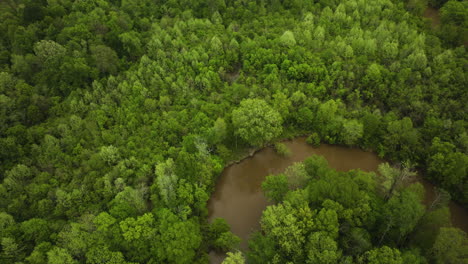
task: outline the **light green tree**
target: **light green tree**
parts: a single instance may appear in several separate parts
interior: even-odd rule
[[[300,227],[299,220],[292,213],[294,210],[288,202],[284,202],[286,203],[270,206],[269,205],[263,213],[261,220],[261,224],[262,230],[271,236],[276,242],[283,254],[293,256],[300,256],[303,254],[302,250],[302,246],[306,239],[304,235],[305,230]]]
[[[115,147],[111,145],[109,146],[105,146],[101,147],[99,154],[102,159],[108,164],[110,165],[114,165],[120,158],[119,152],[118,148]]]
[[[292,109],[292,104],[288,97],[283,93],[282,92],[278,92],[273,95],[273,103],[274,109],[276,109],[281,115],[284,121],[288,118],[290,114],[290,110]]]
[[[210,48],[213,52],[213,53],[218,55],[223,53],[223,45],[220,39],[216,36],[213,36],[210,42]]]
[[[357,144],[358,140],[363,137],[363,124],[359,122],[359,121],[355,119],[350,119],[352,120],[346,120],[343,125],[342,135],[342,139],[345,144],[348,145],[353,145]]]
[[[111,251],[106,247],[94,247],[96,248],[92,248],[86,253],[87,264],[127,264],[122,253],[120,252],[115,252]]]
[[[239,107],[232,112],[232,120],[233,124],[236,129],[235,133],[251,145],[256,146],[261,146],[270,140],[280,135],[282,131],[282,119],[279,113],[273,109],[262,99],[246,99],[241,102]]]
[[[294,190],[298,188],[302,188],[305,187],[310,177],[306,171],[304,163],[297,162],[287,168],[286,169],[284,173],[286,175],[288,182],[289,189]]]
[[[410,165],[406,163],[403,163],[402,168],[393,167],[388,163],[386,162],[379,165],[378,168],[379,175],[381,176],[381,185],[386,200],[390,199],[403,185],[405,183],[409,181],[415,177],[416,173],[412,171]]]
[[[228,251],[227,256],[222,263],[223,264],[243,264],[245,263],[245,259],[241,252],[239,251],[238,251],[234,253],[233,252],[229,252]]]
[[[338,263],[339,259],[340,259],[342,254],[338,247],[337,242],[330,237],[325,233],[321,232],[313,232],[309,237],[307,247],[307,259],[306,263],[315,264],[327,264]]]
[[[10,237],[5,237],[1,238],[0,243],[2,250],[0,253],[0,257],[3,259],[9,259],[10,261],[15,259],[20,252],[20,245],[16,242],[14,238]]]
[[[48,264],[74,264],[79,263],[73,259],[71,255],[67,252],[67,250],[62,248],[56,247],[53,248],[53,249],[48,252],[47,251]]]
[[[218,144],[220,143],[226,138],[227,134],[227,125],[224,119],[222,118],[217,118],[213,126],[210,131],[210,138],[212,143],[214,144]]]
[[[296,45],[296,41],[294,35],[294,33],[288,30],[283,33],[283,34],[280,38],[280,43],[285,46],[290,47]]]
[[[66,49],[61,45],[51,40],[41,40],[34,45],[34,51],[39,61],[39,63],[45,67],[59,67],[59,65],[66,53]]]
[[[174,207],[176,202],[176,193],[178,177],[175,173],[175,165],[173,159],[169,158],[164,162],[157,165],[155,170],[156,172],[156,181],[160,196],[167,206]]]
[[[18,164],[9,171],[6,172],[6,176],[3,183],[4,187],[11,191],[21,190],[26,185],[26,181],[31,178],[32,174],[30,168],[22,164]]]
[[[403,264],[403,259],[402,259],[400,251],[398,249],[392,248],[386,246],[382,246],[384,247],[374,249],[369,251],[364,254],[365,263],[372,264]]]
[[[315,130],[319,133],[322,138],[326,137],[330,137],[337,134],[341,127],[341,123],[340,119],[339,110],[341,103],[340,101],[336,101],[332,99],[320,105],[319,106],[315,116],[314,125]]]

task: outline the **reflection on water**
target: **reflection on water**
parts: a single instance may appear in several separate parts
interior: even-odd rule
[[[208,203],[209,220],[219,217],[225,218],[231,227],[231,231],[242,239],[241,246],[242,251],[247,249],[247,240],[252,231],[259,230],[260,226],[259,222],[262,212],[267,207],[268,203],[261,190],[261,184],[267,175],[280,173],[295,162],[301,161],[314,154],[321,155],[326,158],[330,166],[340,171],[347,171],[351,169],[360,169],[366,171],[375,171],[382,160],[373,153],[363,151],[357,148],[349,148],[323,144],[316,149],[305,142],[305,138],[301,137],[290,141],[284,142],[291,151],[291,156],[287,158],[279,156],[270,146],[258,152],[252,157],[246,159],[225,169],[217,182],[215,190]],[[468,212],[461,207],[451,202],[450,207],[454,225],[468,231]],[[426,181],[422,181],[427,193],[425,203],[430,204],[434,196],[434,187]],[[225,256],[211,252],[210,257],[211,263],[221,263]]]

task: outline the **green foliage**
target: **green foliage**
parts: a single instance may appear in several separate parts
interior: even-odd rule
[[[267,176],[261,187],[266,191],[266,195],[277,204],[266,207],[261,218],[261,232],[254,235],[249,243],[248,260],[254,263],[260,263],[262,259],[267,261],[314,263],[334,263],[353,260],[357,263],[425,263],[434,256],[437,237],[444,228],[450,225],[450,216],[447,207],[442,207],[433,211],[426,211],[423,202],[424,193],[422,185],[418,183],[409,186],[407,180],[415,174],[406,167],[401,169],[390,167],[386,162],[378,168],[384,180],[376,178],[374,173],[367,173],[357,170],[341,173],[329,168],[323,157],[311,156],[302,163],[296,163],[283,174]],[[302,168],[310,180],[305,184],[292,191],[288,191],[286,174],[288,170]],[[381,194],[376,184],[382,184],[387,191]],[[394,190],[392,195],[388,195],[389,188]],[[454,250],[455,259],[461,257]],[[464,242],[455,242],[460,244],[459,249]]]
[[[213,245],[215,249],[221,251],[225,252],[234,249],[238,246],[240,242],[240,238],[228,231],[229,232],[225,232],[221,233],[219,237],[215,240]]]
[[[429,177],[434,180],[440,183],[443,188],[448,189],[460,190],[454,194],[461,200],[464,201],[468,200],[468,194],[462,190],[464,186],[460,184],[466,181],[468,168],[468,155],[461,152],[455,151],[455,146],[448,142],[443,142],[437,137],[435,137],[432,142],[431,149],[431,154],[429,158],[428,167]]]
[[[364,254],[365,263],[374,264],[381,264],[385,263],[392,264],[402,264],[403,262],[400,251],[397,249],[388,247],[386,246],[382,246],[384,247],[374,249],[369,251]]]
[[[309,176],[316,179],[320,178],[320,177],[325,175],[329,169],[328,165],[328,161],[322,156],[317,155],[313,155],[313,156],[306,158],[303,163],[306,171]]]
[[[224,119],[220,118],[217,118],[211,130],[211,135],[212,141],[215,145],[216,144],[223,142],[226,138],[227,134],[227,125]]]
[[[320,136],[316,133],[312,133],[311,135],[307,137],[306,142],[311,145],[315,147],[321,146],[320,145]]]
[[[60,67],[60,64],[64,57],[67,50],[61,45],[51,40],[42,40],[34,45],[34,51],[40,65],[47,68],[54,67]]]
[[[16,166],[6,173],[6,176],[3,182],[4,187],[12,191],[17,191],[23,189],[24,185],[28,179],[30,179],[32,175],[31,171],[27,166],[20,164],[16,165]]]
[[[428,263],[426,258],[421,255],[418,249],[412,249],[410,250],[409,250],[402,252],[402,255],[403,263],[407,263],[424,264]]]
[[[410,169],[407,165],[403,164],[403,168],[392,167],[389,163],[385,162],[378,166],[378,171],[381,178],[381,187],[386,199],[390,198],[401,189],[404,185],[412,180],[417,174]]]
[[[209,234],[209,238],[212,244],[212,248],[215,250],[225,252],[237,248],[240,242],[240,238],[230,232],[230,227],[227,223],[225,219],[219,218],[215,218],[211,224],[209,228],[210,232]]]
[[[48,242],[43,242],[35,247],[30,256],[28,256],[25,260],[33,264],[42,264],[47,263],[47,255],[46,253],[51,249],[52,245]]]
[[[16,258],[20,250],[18,243],[16,242],[14,238],[10,237],[2,237],[0,243],[2,250],[1,255],[3,259],[6,259],[12,261]]]
[[[325,234],[321,232],[315,232],[310,235],[308,245],[305,247],[309,249],[308,250],[306,263],[317,263],[326,264],[337,263],[341,257],[341,252],[339,251],[337,243],[331,238]]]
[[[201,239],[200,228],[194,218],[186,221],[182,221],[179,219],[167,209],[162,209],[159,215],[159,224],[160,236],[157,242],[158,244],[157,250],[159,258],[163,262],[165,261],[173,263],[191,263],[196,254],[196,250],[200,247]]]
[[[289,31],[285,31],[281,37],[280,38],[280,43],[285,46],[287,47],[291,47],[295,45],[296,45],[296,41],[293,32]]]
[[[287,179],[289,189],[293,190],[304,187],[308,182],[310,178],[306,171],[305,166],[303,163],[294,163],[294,164],[290,166],[286,169],[284,173]]]
[[[395,153],[395,156],[399,158],[399,160],[407,160],[414,155],[411,154],[416,151],[419,145],[419,135],[417,130],[413,126],[411,119],[406,117],[401,120],[392,121],[388,123],[387,128],[388,133],[385,137],[385,143],[388,149],[393,153]]]
[[[223,260],[222,264],[243,264],[245,263],[245,259],[241,252],[239,251],[238,251],[234,253],[230,252],[227,253],[227,257]]]
[[[353,262],[381,255],[394,261],[398,254],[386,246],[399,247],[404,262],[424,262],[418,251],[426,258],[441,262],[461,259],[455,246],[445,250],[449,242],[442,236],[436,244],[440,228],[449,228],[447,212],[440,211],[450,196],[464,205],[468,204],[467,165],[468,143],[466,113],[466,57],[467,1],[429,1],[432,6],[440,7],[441,25],[429,30],[423,19],[412,14],[420,13],[427,4],[424,0],[406,1],[406,5],[392,1],[223,1],[152,1],[146,0],[46,1],[0,0],[0,260],[7,263],[198,263],[207,259],[206,251],[217,241],[224,251],[238,241],[222,223],[207,227],[207,200],[224,165],[249,146],[261,147],[283,135],[311,134],[307,141],[317,147],[321,142],[345,144],[369,149],[396,163],[409,161],[427,174],[427,178],[446,190],[450,195],[440,195],[422,219],[419,187],[403,188],[410,169],[388,167],[381,172],[382,180],[361,171],[343,173],[330,170],[323,158],[313,157],[281,174],[268,177],[263,187],[265,194],[277,204],[262,219],[265,230],[252,237],[251,250],[246,257],[251,263]],[[243,262],[238,253],[232,261]],[[408,251],[408,243],[417,249]]]
[[[425,214],[418,225],[416,227],[414,231],[415,233],[412,238],[411,244],[419,247],[426,256],[430,256],[432,247],[434,243],[439,232],[440,228],[447,227],[451,227],[450,215],[450,211],[448,207],[443,207],[436,210],[430,211]]]
[[[466,233],[458,229],[454,228],[445,228],[441,228],[433,246],[432,251],[434,257],[435,263],[468,263],[468,258],[466,255],[468,248],[468,239]]]
[[[167,207],[172,208],[175,206],[176,198],[176,194],[175,190],[177,187],[177,180],[178,182],[177,176],[175,173],[175,167],[174,162],[171,158],[162,163],[158,164],[155,169],[156,177],[156,181],[160,196]]]
[[[341,137],[342,137],[343,142],[347,145],[356,145],[363,135],[363,126],[358,120],[352,119],[354,120],[347,120],[343,125],[343,129]]]
[[[115,197],[110,203],[111,207],[109,211],[111,214],[113,216],[120,219],[123,219],[130,216],[139,215],[146,210],[146,205],[141,192],[130,187],[125,187],[123,191],[119,192]]]
[[[468,31],[467,27],[468,23],[468,4],[464,1],[460,1],[450,0],[445,3],[440,10],[440,17],[442,24],[440,37],[452,45],[456,46],[465,44],[468,39],[467,35]]]
[[[220,234],[226,232],[230,230],[229,224],[227,223],[225,219],[221,218],[215,218],[211,224],[210,225],[210,231],[215,234]]]
[[[107,263],[112,264],[124,264],[128,263],[124,260],[123,254],[120,252],[113,252],[106,248],[94,248],[87,252],[86,256],[87,260],[87,263],[92,264],[103,264]]]
[[[427,7],[428,3],[428,1],[426,0],[408,0],[406,7],[407,7],[408,11],[409,11],[417,15],[421,16]]]
[[[270,235],[277,245],[282,254],[286,256],[299,256],[303,253],[301,251],[302,245],[306,240],[304,231],[299,223],[301,221],[297,217],[289,213],[292,209],[290,203],[281,204],[267,207],[262,216],[261,222],[262,230]]]
[[[372,245],[371,236],[367,230],[363,228],[353,228],[348,232],[347,232],[343,238],[343,245],[349,255],[361,255],[372,248]]]
[[[155,224],[154,216],[150,213],[148,213],[136,219],[132,218],[128,218],[123,221],[119,223],[124,239],[128,241],[138,240],[144,238],[148,239],[152,237],[154,231],[153,227]]]
[[[272,261],[275,257],[278,258],[280,256],[276,248],[276,241],[272,237],[263,235],[257,231],[252,234],[249,240],[249,251],[247,251],[247,263],[263,263],[266,261]]]
[[[287,121],[290,116],[290,112],[292,108],[292,104],[289,98],[285,94],[281,92],[278,92],[273,95],[273,105],[274,109],[278,111],[280,114],[283,120]]]
[[[288,148],[284,143],[275,143],[274,146],[275,151],[280,155],[284,157],[289,157],[291,155],[291,151]]]
[[[118,57],[116,52],[109,47],[108,47],[104,45],[98,45],[90,47],[90,50],[92,54],[92,58],[94,59],[96,66],[100,72],[106,74],[106,73],[113,74],[117,73],[118,66],[119,62]]]
[[[261,146],[270,140],[276,137],[281,133],[282,129],[281,127],[282,121],[281,117],[278,112],[273,109],[262,99],[246,99],[241,102],[239,107],[232,112],[232,122],[236,129],[236,134],[238,135],[251,145],[257,146]]]
[[[0,234],[2,237],[6,235],[8,230],[12,227],[14,227],[15,221],[13,217],[7,213],[3,212],[0,212]]]
[[[338,102],[334,100],[330,100],[320,105],[317,111],[314,124],[321,138],[329,139],[330,143],[334,143],[337,134],[338,134],[341,124],[340,116],[338,114],[339,108],[341,105],[339,101]]]
[[[65,249],[57,247],[54,247],[53,249],[48,252],[47,253],[48,264],[73,264],[78,263],[72,257]]]
[[[286,175],[282,174],[277,174],[279,175],[268,175],[265,180],[262,184],[262,189],[265,194],[265,196],[269,199],[274,202],[278,202],[282,201],[284,197],[289,190],[288,183],[288,179]]]
[[[34,241],[34,243],[39,244],[40,242],[47,241],[50,235],[50,232],[48,224],[44,219],[38,218],[32,218],[28,220],[23,222],[22,221],[20,228],[24,235],[23,235],[25,240],[30,241]]]
[[[400,194],[389,199],[384,208],[382,223],[384,229],[382,234],[381,241],[387,236],[390,236],[393,241],[398,241],[407,236],[416,226],[424,213],[424,207],[421,203],[422,199],[416,193],[409,190],[403,190]]]
[[[119,152],[117,148],[113,146],[103,146],[100,151],[100,155],[103,160],[110,165],[114,165],[120,159]]]

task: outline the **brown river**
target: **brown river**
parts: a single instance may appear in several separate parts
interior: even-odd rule
[[[319,147],[315,148],[306,143],[304,137],[300,137],[283,143],[290,149],[292,156],[285,158],[280,156],[270,147],[264,148],[251,157],[226,168],[218,180],[215,190],[208,203],[209,217],[210,221],[218,217],[224,218],[231,227],[231,231],[241,238],[241,250],[245,251],[247,247],[247,239],[252,232],[260,229],[260,218],[263,210],[269,205],[261,190],[261,184],[267,175],[280,173],[295,162],[301,161],[314,154],[321,155],[326,158],[330,166],[340,171],[347,171],[351,169],[361,169],[365,171],[376,171],[379,164],[383,162],[376,154],[356,148],[349,148],[340,146],[323,144]],[[468,233],[468,211],[451,201],[449,206],[451,211],[452,223]],[[425,201],[426,205],[432,204],[434,196],[434,186],[426,181],[419,179],[427,191]],[[225,255],[210,252],[210,263],[221,263]]]

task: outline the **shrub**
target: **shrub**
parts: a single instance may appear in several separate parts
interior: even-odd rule
[[[280,155],[284,157],[288,157],[291,156],[291,152],[287,146],[285,144],[281,143],[275,143],[274,147],[276,152]]]
[[[321,142],[320,136],[316,133],[312,133],[306,140],[307,143],[311,145],[316,147],[320,146],[320,142]]]

